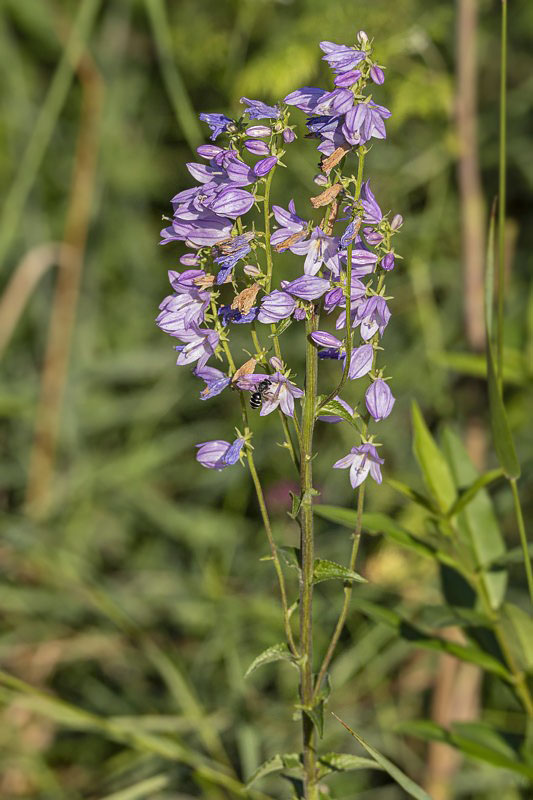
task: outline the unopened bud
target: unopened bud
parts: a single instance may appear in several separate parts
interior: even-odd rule
[[[364,45],[368,44],[369,39],[365,31],[362,30],[357,33],[357,37],[356,37],[359,44],[364,46]]]
[[[328,183],[328,178],[326,175],[320,174],[316,174],[313,179],[314,183],[320,186],[326,186]]]
[[[395,231],[399,229],[403,223],[403,217],[399,214],[398,214],[393,217],[391,224],[391,230]]]

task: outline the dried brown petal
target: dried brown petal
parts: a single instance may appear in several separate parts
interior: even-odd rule
[[[338,194],[342,189],[342,184],[337,183],[332,186],[324,190],[320,195],[310,198],[311,203],[315,209],[317,208],[328,205]]]
[[[232,377],[231,382],[234,383],[240,378],[246,375],[253,374],[257,363],[256,359],[252,357],[248,360],[238,369],[236,371]]]
[[[306,238],[307,234],[307,230],[293,234],[289,237],[276,245],[275,244],[275,249],[277,252],[281,252],[289,248],[294,244]]]
[[[243,314],[247,314],[251,309],[255,301],[258,292],[260,288],[259,284],[256,283],[251,286],[244,289],[235,297],[231,305],[231,309],[236,309]]]
[[[328,175],[331,171],[351,149],[343,146],[340,146],[328,157],[322,161],[321,168],[324,173]]]
[[[205,274],[207,275],[197,277],[192,281],[195,285],[202,289],[210,288],[213,286],[215,279],[215,275]]]
[[[335,223],[338,212],[339,206],[338,200],[335,200],[332,204],[330,214],[326,224],[324,224],[323,228],[325,235],[332,235],[333,227]]]

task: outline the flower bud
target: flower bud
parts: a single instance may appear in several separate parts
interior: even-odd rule
[[[369,40],[367,35],[365,31],[361,30],[357,33],[357,40],[359,44],[364,46],[364,45],[368,44]]]
[[[270,128],[264,125],[257,125],[248,127],[245,132],[247,136],[254,138],[262,138],[268,136],[272,133]]]
[[[269,361],[273,369],[277,371],[283,372],[284,368],[283,362],[278,358],[278,357],[275,356],[271,357]]]
[[[328,178],[326,175],[322,174],[318,173],[320,174],[315,175],[313,179],[313,180],[317,185],[322,186],[326,186],[328,183]]]
[[[352,70],[345,72],[341,73],[335,76],[334,82],[337,87],[350,87],[358,81],[362,74],[360,70]]]
[[[278,159],[274,156],[270,156],[256,163],[253,169],[254,173],[259,177],[262,177],[266,175],[274,168],[277,163]]]
[[[395,263],[394,253],[388,251],[383,257],[380,263],[381,267],[385,270],[390,271],[394,269]]]
[[[197,266],[199,263],[199,259],[197,253],[186,253],[180,257],[180,263],[186,266]]]
[[[393,218],[391,222],[391,230],[395,231],[399,229],[403,223],[403,218],[400,214],[396,214]]]
[[[387,383],[381,379],[377,379],[368,387],[365,396],[366,407],[374,420],[379,421],[385,418],[391,413],[395,399]]]
[[[383,235],[369,226],[362,229],[367,243],[372,246],[375,246],[383,241]]]
[[[283,132],[283,138],[285,143],[291,143],[296,139],[296,135],[292,129],[288,128],[286,128]]]
[[[223,152],[223,149],[215,145],[206,144],[198,147],[197,150],[198,155],[204,158],[211,159]]]
[[[310,337],[313,342],[318,345],[328,347],[340,348],[344,345],[338,338],[327,332],[318,330],[320,331],[311,332]]]
[[[244,145],[249,152],[256,155],[269,155],[270,151],[268,146],[265,142],[258,140],[252,140],[244,141]]]
[[[370,76],[373,82],[379,85],[384,84],[385,76],[383,71],[380,67],[376,65],[372,65],[370,72]]]

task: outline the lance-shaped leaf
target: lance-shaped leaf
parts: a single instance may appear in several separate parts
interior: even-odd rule
[[[303,773],[303,769],[301,757],[299,753],[290,753],[288,754],[277,754],[264,762],[257,768],[247,782],[247,787],[251,786],[254,782],[270,774],[284,769],[297,770]]]
[[[281,660],[289,662],[296,667],[295,661],[286,644],[284,643],[278,643],[268,648],[256,657],[247,670],[244,676],[246,678],[254,672],[258,668],[266,664]]]
[[[422,471],[425,482],[438,507],[442,512],[446,512],[455,500],[456,494],[454,482],[447,462],[429,431],[417,403],[413,401],[412,413],[414,436],[414,453],[417,461]]]
[[[516,454],[514,443],[496,374],[491,342],[487,337],[487,348],[486,352],[490,418],[494,446],[500,465],[509,479],[517,479],[520,475],[520,466]]]
[[[318,760],[318,777],[321,778],[331,773],[338,772],[354,771],[362,769],[384,770],[382,766],[372,759],[345,753],[339,753],[331,752],[320,756]]]
[[[417,800],[432,800],[428,794],[385,756],[362,738],[335,714],[333,715],[370,755],[393,779],[406,793]]]

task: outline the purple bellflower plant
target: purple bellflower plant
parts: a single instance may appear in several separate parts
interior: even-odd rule
[[[390,416],[396,399],[378,364],[391,315],[386,280],[400,262],[392,241],[403,219],[383,212],[364,173],[366,156],[373,143],[386,138],[386,124],[391,112],[373,98],[385,81],[385,69],[374,61],[372,40],[361,30],[354,46],[321,41],[322,57],[332,71],[331,88],[305,87],[294,90],[274,106],[243,96],[241,115],[235,119],[215,112],[199,115],[209,127],[211,143],[198,147],[199,161],[186,165],[196,184],[172,198],[173,216],[161,233],[161,245],[181,241],[189,249],[179,258],[185,270],[168,272],[172,293],[162,301],[156,323],[177,342],[177,365],[189,367],[198,379],[200,400],[213,402],[222,392],[234,399],[241,426],[232,442],[220,439],[198,443],[196,457],[201,466],[215,471],[246,463],[252,477],[279,584],[286,642],[278,651],[299,669],[303,749],[301,759],[305,800],[317,800],[320,793],[316,741],[317,717],[322,713],[325,678],[346,617],[341,617],[329,646],[318,666],[312,660],[312,599],[315,568],[313,514],[314,427],[317,422],[349,425],[351,449],[328,468],[347,469],[350,483],[357,492],[360,521],[367,478],[381,484],[384,459],[371,426]],[[295,630],[286,578],[254,460],[252,418],[276,413],[282,426],[283,444],[299,474],[301,491],[290,514],[300,524],[298,637]],[[308,207],[297,210],[293,199],[283,198],[271,206],[272,180],[288,158],[300,124],[305,124],[305,138],[316,142],[321,169],[311,185]],[[292,373],[283,356],[283,336],[290,326],[292,339],[301,338],[306,363],[304,376]],[[349,563],[347,585],[353,579],[360,522]],[[291,273],[280,275],[276,257],[282,253]],[[319,393],[319,364],[328,385]],[[247,337],[247,347],[235,352],[237,338]],[[292,123],[294,112],[305,115]]]

